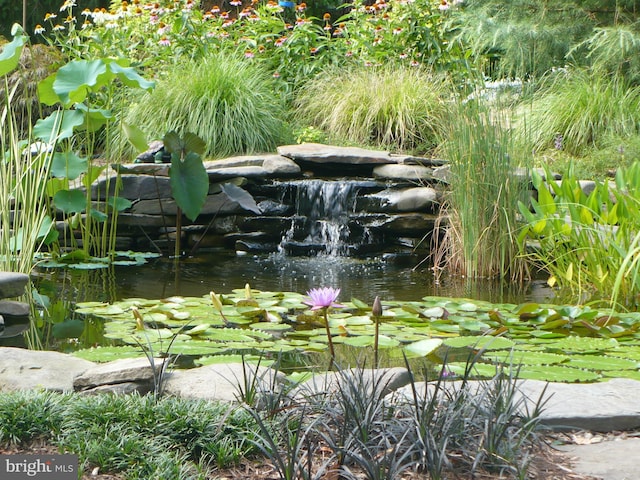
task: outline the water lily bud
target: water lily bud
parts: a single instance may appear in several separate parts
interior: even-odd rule
[[[144,328],[144,324],[142,316],[136,306],[131,306],[131,310],[136,321],[136,330],[143,330]]]
[[[381,317],[383,313],[383,311],[381,303],[379,296],[376,296],[373,303],[372,311],[372,315],[375,317]]]
[[[213,305],[218,311],[222,312],[222,304],[220,299],[218,295],[213,291],[210,292],[210,297]]]
[[[246,299],[251,299],[252,297],[251,288],[249,284],[250,283],[246,283],[245,286],[245,295]]]

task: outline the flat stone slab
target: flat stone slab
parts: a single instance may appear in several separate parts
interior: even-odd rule
[[[73,392],[73,378],[95,365],[93,362],[77,358],[63,353],[48,351],[38,351],[9,347],[0,347],[0,391],[27,390],[43,389],[64,392]]]
[[[540,381],[528,380],[520,382],[520,391],[531,399],[536,401],[546,386],[545,396],[548,400],[544,407],[541,418],[541,423],[559,429],[581,429],[604,432],[640,428],[640,381],[625,379],[612,379],[606,382],[583,384],[548,383]]]
[[[0,272],[0,298],[11,298],[20,296],[24,294],[25,288],[29,281],[29,276],[23,273],[5,272]]]
[[[640,451],[640,438],[627,438],[611,440],[585,445],[568,445],[559,447],[560,451],[564,452],[572,465],[572,470],[579,474],[597,477],[603,480],[633,480],[639,478],[640,459],[638,455]]]
[[[28,317],[30,313],[30,307],[27,303],[11,300],[0,300],[0,315],[2,315],[6,318],[7,316],[18,317]]]
[[[382,164],[397,163],[397,160],[391,156],[389,152],[385,151],[372,150],[355,147],[346,147],[332,146],[314,143],[305,143],[297,145],[291,145],[281,146],[277,148],[278,153],[295,161],[302,161],[318,163],[336,163],[360,165],[371,164]]]
[[[378,166],[373,169],[373,174],[375,178],[379,178],[393,180],[424,181],[428,181],[433,179],[433,170],[432,168],[419,165],[394,165],[390,164],[388,165],[382,165]]]
[[[583,384],[551,383],[532,380],[518,381],[518,388],[526,403],[530,412],[543,394],[543,404],[539,424],[558,430],[583,430],[605,432],[636,429],[640,427],[640,381],[625,379],[612,379],[607,382]],[[411,392],[407,386],[398,390],[395,399],[411,399]],[[415,387],[420,394],[424,395],[425,388],[434,388],[434,383],[417,382]],[[484,382],[471,381],[469,387],[471,392],[479,391]],[[454,389],[462,383],[460,381],[446,382],[445,387]]]

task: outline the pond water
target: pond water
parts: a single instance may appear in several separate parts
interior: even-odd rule
[[[486,280],[473,280],[444,276],[436,283],[432,270],[415,257],[382,256],[365,258],[344,257],[324,255],[311,257],[292,257],[281,254],[239,256],[229,251],[220,251],[178,261],[165,258],[152,259],[146,264],[138,266],[119,266],[98,270],[41,270],[40,289],[49,296],[60,297],[73,302],[88,301],[101,301],[108,302],[134,297],[158,299],[174,296],[201,296],[213,291],[224,294],[243,287],[248,283],[252,288],[264,291],[286,291],[304,293],[312,288],[326,286],[341,288],[340,300],[355,298],[371,304],[376,295],[385,300],[413,301],[428,295],[470,298],[499,303],[521,303],[525,301],[548,302],[554,297],[543,280],[534,280],[522,285]]]

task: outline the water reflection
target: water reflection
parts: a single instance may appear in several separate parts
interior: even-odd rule
[[[144,266],[130,267],[118,266],[96,271],[50,271],[41,273],[50,280],[41,284],[55,284],[65,298],[72,301],[112,301],[130,297],[163,298],[175,295],[186,296],[204,296],[212,290],[223,293],[244,287],[247,282],[255,289],[271,291],[290,291],[303,293],[313,287],[330,286],[342,289],[341,300],[357,298],[370,304],[377,295],[386,300],[417,300],[428,295],[474,298],[499,303],[519,303],[525,301],[551,301],[552,294],[542,281],[533,281],[521,286],[505,282],[469,280],[444,276],[436,286],[430,268],[414,268],[419,259],[380,256],[364,259],[326,256],[308,257],[289,257],[279,254],[238,256],[227,251],[184,260],[178,263],[168,259],[154,259]]]

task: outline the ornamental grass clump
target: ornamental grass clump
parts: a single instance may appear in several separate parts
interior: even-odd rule
[[[334,139],[357,144],[402,151],[413,151],[426,152],[433,148],[439,135],[443,133],[444,118],[448,108],[446,100],[450,92],[448,85],[443,77],[419,68],[389,67],[385,68],[361,67],[348,70],[341,69],[329,70],[307,83],[296,99],[298,120],[321,129]]]
[[[640,87],[632,86],[620,76],[606,76],[586,71],[575,70],[567,73],[560,73],[550,78],[546,85],[535,93],[529,108],[524,110],[524,121],[520,125],[517,132],[518,137],[528,150],[543,151],[549,149],[561,149],[570,154],[581,155],[590,149],[604,146],[609,139],[618,137],[627,138],[640,134]]]
[[[445,268],[469,278],[489,278],[496,277],[522,280],[528,276],[527,261],[521,256],[517,239],[517,202],[528,198],[528,182],[516,174],[516,168],[526,165],[526,158],[517,156],[518,152],[512,141],[512,134],[503,115],[472,101],[458,106],[450,120],[450,127],[442,143],[443,154],[450,162],[451,175],[450,190],[440,214],[445,236],[436,247],[435,263],[437,272]]]
[[[212,55],[201,60],[175,66],[158,82],[155,90],[150,94],[136,97],[122,115],[126,124],[138,126],[146,135],[149,140],[162,138],[167,131],[176,131],[181,137],[189,131],[203,139],[207,145],[206,155],[218,158],[238,154],[272,151],[288,139],[288,131],[285,124],[285,106],[274,93],[273,78],[257,66],[244,62],[232,56]]]

